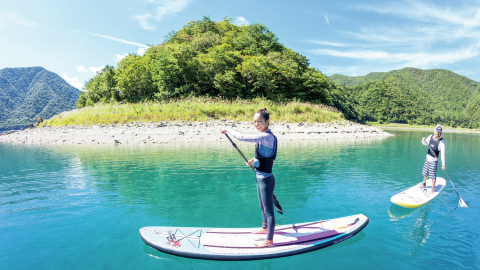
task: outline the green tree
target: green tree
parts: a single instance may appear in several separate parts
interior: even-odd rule
[[[153,83],[152,75],[155,69],[156,62],[152,57],[153,53],[147,53],[143,56],[139,56],[135,54],[130,54],[122,59],[118,64],[118,67],[116,71],[116,75],[117,85],[123,99],[129,101],[133,102],[145,100],[152,100],[157,91],[157,89]]]
[[[80,108],[93,105],[94,103],[101,102],[105,102],[116,101],[121,100],[120,93],[117,87],[117,82],[115,76],[115,67],[108,65],[101,69],[101,71],[97,72],[95,76],[88,80],[84,87],[84,91],[80,93],[79,99],[76,102],[76,106]]]

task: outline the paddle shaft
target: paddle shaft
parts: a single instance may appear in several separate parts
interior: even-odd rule
[[[446,171],[445,169],[444,171],[449,179],[457,195],[461,201],[463,201],[457,191],[452,181]]]
[[[228,134],[225,133],[226,136],[229,140],[233,146],[237,151],[243,158],[245,161],[246,162],[248,163],[248,161],[241,151],[239,150],[237,146],[231,139],[228,135]],[[254,172],[255,170],[254,168],[251,164],[250,167]]]
[[[239,149],[237,146],[231,139],[228,135],[228,134],[225,133],[225,135],[231,143],[233,147],[234,147],[247,163],[248,163],[248,161],[241,151]],[[276,210],[281,214],[283,214],[283,210],[278,201],[274,193],[273,196],[273,197]],[[250,163],[250,167],[254,172],[256,171],[254,167]]]
[[[460,196],[454,185],[452,181],[448,175],[446,171],[446,169],[444,169],[445,174],[446,174],[450,181],[456,193],[459,198],[459,200],[460,204],[464,204],[466,207],[466,204]],[[434,151],[431,148],[428,142],[427,145],[432,153],[434,154],[438,161],[438,158]]]

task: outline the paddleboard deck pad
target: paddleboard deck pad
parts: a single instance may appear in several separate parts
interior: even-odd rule
[[[319,249],[345,241],[359,232],[368,224],[369,220],[366,216],[360,214],[341,218],[319,221],[296,224],[276,226],[273,246],[261,248],[256,247],[255,243],[260,244],[266,240],[266,234],[251,234],[260,228],[203,228],[181,227],[144,227],[139,230],[140,237],[149,246],[163,252],[184,257],[215,260],[254,260],[289,256]]]
[[[418,187],[423,181],[416,185],[391,197],[391,202],[400,206],[408,208],[415,208],[420,206],[428,202],[433,199],[445,188],[446,184],[446,179],[439,177],[437,177],[433,193],[430,193],[432,188],[432,179],[427,179],[425,188]]]

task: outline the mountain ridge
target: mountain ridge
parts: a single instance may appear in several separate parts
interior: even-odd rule
[[[433,69],[425,70],[407,67],[402,69],[385,72],[375,72],[362,76],[351,77],[339,74],[328,76],[338,87],[346,89],[356,103],[356,108],[359,120],[387,122],[397,121],[405,123],[427,124],[440,123],[448,124],[452,126],[458,126],[475,128],[480,126],[480,121],[470,113],[478,111],[476,103],[480,97],[480,83],[449,70],[441,69]],[[388,99],[381,102],[382,97]]]
[[[23,67],[19,68],[5,68],[0,71],[0,129],[16,129],[28,126],[28,124],[34,122],[39,118],[49,118],[63,111],[70,110],[75,107],[75,102],[78,98],[80,91],[69,84],[57,74],[49,71],[42,67]]]

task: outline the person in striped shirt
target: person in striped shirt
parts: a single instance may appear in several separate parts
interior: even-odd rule
[[[426,188],[426,182],[427,178],[432,179],[432,186],[431,193],[433,193],[436,182],[436,175],[438,160],[438,156],[441,152],[442,170],[445,170],[445,143],[442,137],[443,129],[441,125],[437,125],[434,134],[427,137],[428,138],[422,137],[422,144],[429,147],[424,165],[422,172],[423,178],[423,183],[419,184],[421,188]]]

